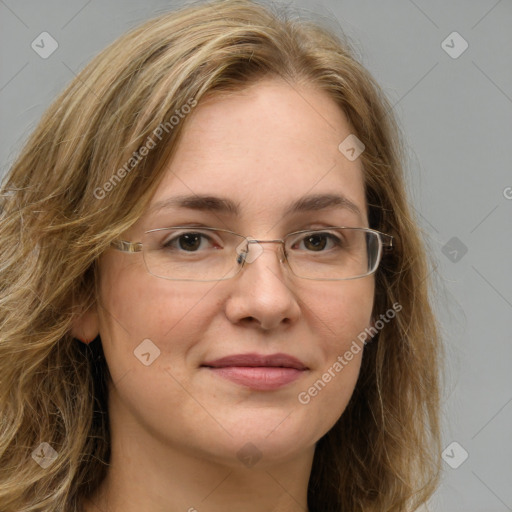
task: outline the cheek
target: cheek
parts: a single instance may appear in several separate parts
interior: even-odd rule
[[[320,436],[329,430],[343,413],[353,393],[358,377],[364,350],[364,345],[359,337],[370,324],[374,293],[374,280],[370,278],[339,283],[335,286],[326,287],[320,295],[322,299],[312,304],[309,312],[310,326],[315,326],[321,335],[317,337],[319,359],[320,363],[300,391],[297,397],[298,402],[308,411],[307,418],[311,428]]]
[[[101,282],[100,332],[106,357],[112,373],[122,374],[131,368],[140,366],[140,362],[134,359],[138,352],[149,348],[150,357],[157,353],[161,363],[169,357],[175,358],[187,352],[197,341],[205,330],[205,325],[214,313],[212,302],[204,299],[209,294],[216,283],[205,283],[201,286],[196,286],[194,293],[183,283],[174,283],[151,276],[143,269],[131,265],[126,267],[109,268]]]
[[[309,303],[309,307],[303,309],[305,315],[309,317],[308,324],[321,334],[322,340],[321,347],[324,355],[332,357],[334,352],[344,351],[359,334],[370,325],[374,296],[374,279],[370,276],[357,280],[332,283],[315,293],[315,300]]]

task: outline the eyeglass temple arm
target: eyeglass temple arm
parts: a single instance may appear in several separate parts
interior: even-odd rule
[[[116,240],[111,242],[111,246],[123,252],[134,253],[142,251],[142,243],[138,242],[130,242],[122,240]]]
[[[391,235],[386,234],[379,231],[379,235],[381,239],[383,248],[383,251],[388,252],[392,252],[394,248],[393,241],[394,237]]]

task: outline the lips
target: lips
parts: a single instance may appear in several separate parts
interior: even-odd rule
[[[250,354],[242,354],[229,356],[206,362],[202,366],[213,374],[241,386],[259,391],[269,391],[276,390],[289,384],[301,377],[309,369],[301,361],[294,357],[286,354],[263,355],[252,353]]]
[[[238,367],[276,367],[291,368],[299,370],[304,370],[309,369],[301,361],[294,357],[286,354],[281,353],[270,355],[262,355],[254,353],[248,353],[246,354],[242,354],[229,356],[203,363],[203,366],[215,368]]]

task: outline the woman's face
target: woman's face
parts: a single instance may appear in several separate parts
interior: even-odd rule
[[[354,339],[370,325],[374,290],[374,276],[344,281],[319,281],[296,278],[278,258],[279,244],[261,244],[261,254],[232,279],[216,282],[170,281],[148,273],[141,253],[130,254],[110,249],[100,260],[101,289],[98,310],[81,329],[99,332],[112,378],[110,389],[110,414],[113,432],[129,431],[165,447],[213,461],[239,465],[244,456],[260,458],[258,464],[282,461],[314,449],[314,444],[334,425],[345,409],[356,384],[363,352],[352,349]],[[343,114],[325,93],[303,86],[291,86],[279,80],[266,80],[226,98],[212,97],[198,104],[189,118],[179,146],[145,216],[125,234],[124,239],[139,242],[145,230],[188,223],[222,228],[259,239],[279,239],[294,231],[332,226],[368,227],[361,161],[347,159],[337,147],[352,132]],[[239,369],[243,362],[228,362],[223,371],[204,364],[226,357],[244,355],[254,362],[256,353],[262,357],[283,354],[299,360],[306,369]],[[151,210],[155,204],[183,196],[211,196],[237,204],[238,212],[212,208],[213,202],[186,206],[170,205]],[[324,208],[321,201],[307,203],[306,198],[330,194],[351,201]],[[310,207],[289,212],[290,205],[300,200]],[[361,212],[346,206],[351,203]]]

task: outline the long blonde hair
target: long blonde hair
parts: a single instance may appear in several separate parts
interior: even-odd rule
[[[187,117],[182,115],[177,123],[168,121],[205,95],[228,94],[265,77],[280,77],[294,87],[308,82],[326,93],[340,106],[366,150],[361,154],[371,227],[395,236],[395,252],[386,256],[376,274],[375,315],[400,303],[401,313],[383,327],[365,349],[360,376],[349,405],[335,426],[317,443],[308,491],[308,506],[311,512],[373,512],[414,510],[429,499],[437,485],[439,469],[439,334],[433,311],[424,244],[408,203],[402,167],[405,153],[390,104],[368,71],[358,63],[348,42],[317,22],[298,19],[283,9],[270,8],[247,0],[225,0],[191,5],[148,21],[115,41],[88,64],[48,109],[3,182],[0,198],[0,505],[2,511],[80,511],[85,497],[95,491],[107,473],[110,451],[106,385],[109,376],[99,337],[87,347],[71,337],[71,322],[96,303],[97,257],[142,215],[179,141]],[[46,468],[37,463],[37,450],[49,453],[45,442],[56,452],[55,459]],[[141,148],[150,146],[149,138],[155,142],[142,158]]]

